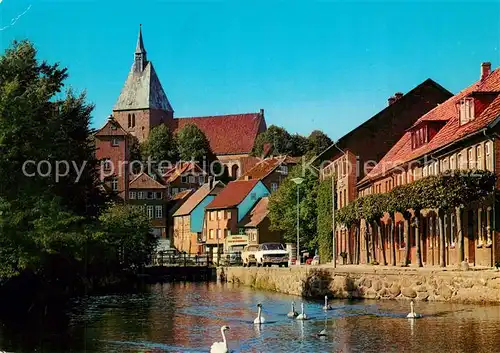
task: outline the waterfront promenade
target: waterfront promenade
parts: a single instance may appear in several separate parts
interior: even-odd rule
[[[466,271],[456,268],[422,267],[400,267],[361,265],[342,265],[333,270],[332,266],[303,266],[284,268],[271,267],[267,268],[219,267],[218,272],[218,277],[229,282],[282,293],[312,298],[319,298],[326,295],[335,298],[384,299],[431,301],[441,301],[461,303],[500,303],[500,271],[489,268],[471,268]]]

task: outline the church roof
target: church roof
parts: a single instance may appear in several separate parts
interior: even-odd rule
[[[252,150],[256,138],[258,134],[266,129],[264,117],[262,113],[249,113],[245,114],[239,114],[201,117],[181,118],[174,119],[176,126],[176,132],[188,124],[194,124],[204,132],[210,144],[212,151],[217,155],[249,154]]]
[[[134,67],[132,67],[118,99],[113,109],[114,111],[123,110],[150,109],[158,109],[168,111],[173,111],[172,107],[165,93],[158,77],[151,62],[148,62],[145,68],[142,72],[138,72],[134,71]]]

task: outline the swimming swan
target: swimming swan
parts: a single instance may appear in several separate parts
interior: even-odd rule
[[[410,303],[410,312],[407,316],[407,318],[420,318],[423,317],[419,314],[415,313],[414,308],[414,303],[412,300]]]
[[[257,317],[254,321],[254,324],[261,324],[265,323],[265,319],[262,315],[262,304],[259,303],[257,306],[258,308],[258,313]]]
[[[291,307],[291,311],[286,315],[290,318],[294,318],[299,315],[297,311],[296,313],[295,306],[295,304],[292,300]]]
[[[328,296],[325,295],[325,303],[323,307],[323,310],[330,310],[334,309],[328,304]]]
[[[305,304],[301,303],[301,314],[296,317],[297,320],[308,320],[308,316],[304,313],[304,305]]]
[[[227,341],[225,335],[225,331],[231,329],[227,326],[222,326],[221,329],[220,328],[223,340],[222,342],[214,342],[211,347],[210,353],[228,353],[229,351]]]

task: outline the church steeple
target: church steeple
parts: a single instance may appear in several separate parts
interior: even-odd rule
[[[147,54],[145,49],[144,46],[142,35],[142,23],[140,26],[138,38],[135,52],[134,61],[134,72],[141,73],[144,69],[146,67],[147,61]]]

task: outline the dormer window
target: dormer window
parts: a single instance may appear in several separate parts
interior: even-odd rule
[[[470,121],[474,119],[474,99],[472,98],[465,98],[460,100],[459,105],[460,126],[461,125],[463,125]]]
[[[425,125],[419,127],[413,131],[412,132],[412,149],[415,149],[423,145],[428,142],[428,132],[427,125]]]

